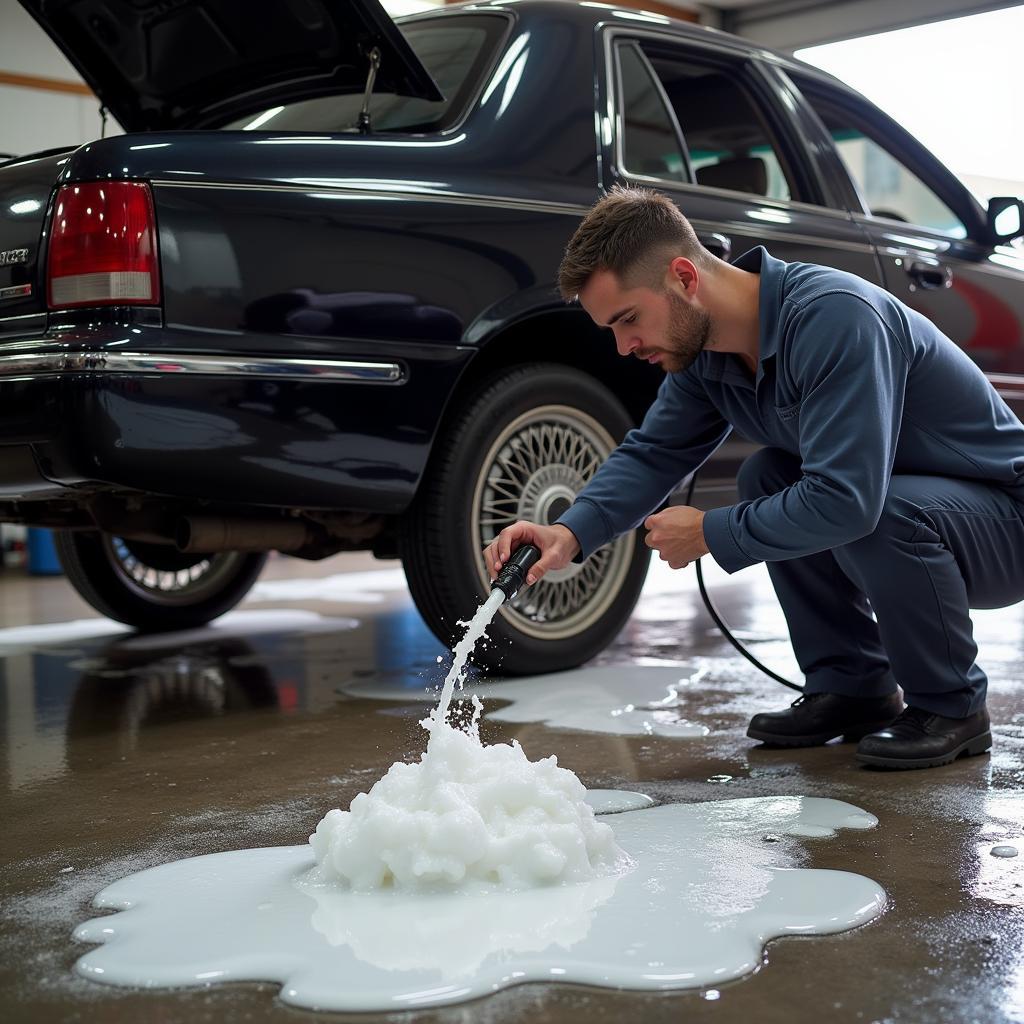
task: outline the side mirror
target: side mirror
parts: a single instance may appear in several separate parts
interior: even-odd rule
[[[990,233],[993,239],[998,242],[1007,242],[1017,237],[1024,235],[1024,201],[1014,197],[994,197],[989,200],[987,214],[987,221]]]

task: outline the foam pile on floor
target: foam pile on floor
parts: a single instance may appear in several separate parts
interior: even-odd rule
[[[447,720],[455,685],[463,686],[465,663],[505,596],[496,588],[469,623],[458,645],[437,706],[421,724],[430,736],[426,751],[417,763],[395,763],[368,793],[357,794],[348,811],[332,810],[321,820],[310,840],[317,862],[311,881],[322,883],[346,882],[357,892],[392,887],[414,890],[477,881],[513,888],[587,881],[629,865],[629,857],[616,845],[610,826],[595,821],[593,809],[585,802],[586,789],[573,772],[558,766],[554,755],[531,763],[518,743],[483,746],[479,738],[480,699],[474,695],[472,715],[464,730],[452,727]]]
[[[480,701],[475,698],[476,712],[466,732],[431,717],[422,723],[430,734],[427,749],[417,763],[395,763],[368,793],[357,794],[348,811],[331,810],[320,822],[310,840],[317,862],[312,881],[345,882],[359,892],[394,886],[408,889],[456,885],[473,880],[515,888],[585,881],[623,868],[629,859],[615,842],[611,827],[596,820],[592,809],[585,801],[586,789],[574,773],[558,765],[555,755],[531,763],[518,743],[482,745],[478,732]]]

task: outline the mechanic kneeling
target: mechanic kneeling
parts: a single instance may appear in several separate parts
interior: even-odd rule
[[[613,330],[619,354],[658,363],[667,374],[641,426],[629,434],[552,527],[520,522],[502,531],[484,554],[493,575],[521,542],[535,543],[543,553],[527,582],[586,556],[644,521],[649,545],[675,569],[709,552],[728,573],[764,560],[787,620],[794,649],[805,678],[805,693],[786,710],[754,715],[747,734],[768,744],[791,747],[820,745],[838,736],[858,740],[857,759],[869,765],[897,768],[932,767],[991,748],[985,673],[976,662],[970,607],[1005,607],[1024,599],[1024,427],[965,353],[925,318],[882,289],[848,273],[809,264],[783,263],[759,247],[726,264],[704,249],[687,220],[669,199],[647,189],[615,189],[593,207],[568,244],[558,281],[565,300],[577,299],[596,323]],[[681,480],[708,459],[734,426],[764,447],[745,462],[738,476],[740,503],[708,512],[680,505],[654,514]]]

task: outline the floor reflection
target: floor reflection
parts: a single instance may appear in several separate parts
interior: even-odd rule
[[[339,686],[384,673],[421,690],[442,649],[410,604],[361,620],[296,610],[236,611],[207,628],[168,634],[136,635],[100,619],[0,631],[0,710],[7,730],[5,788],[15,790],[61,776],[64,772],[122,758],[136,750],[148,732],[212,718],[274,712],[282,715],[317,712],[339,703]],[[105,737],[102,745],[85,743],[99,736]]]

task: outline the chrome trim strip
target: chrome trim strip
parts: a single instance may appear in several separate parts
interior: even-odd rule
[[[319,360],[309,359],[191,355],[126,352],[51,352],[0,356],[0,379],[82,373],[115,373],[165,375],[235,376],[306,381],[337,381],[392,384],[404,383],[406,375],[399,363],[356,360]]]
[[[1024,375],[993,373],[984,374],[999,396],[1005,399],[1024,401]]]
[[[584,215],[591,209],[588,205],[524,199],[471,193],[439,191],[410,184],[406,188],[378,187],[371,181],[361,181],[359,185],[336,184],[326,180],[292,184],[244,184],[229,182],[197,182],[154,179],[151,183],[155,188],[216,189],[221,190],[299,193],[307,195],[339,195],[365,199],[386,199],[404,201],[422,201],[460,205],[483,206],[530,212],[559,214],[577,217]]]
[[[752,221],[750,226],[742,225],[744,231],[758,239],[797,243],[861,254],[873,254],[873,248],[868,244],[800,233],[776,230],[766,226],[767,222],[760,222],[756,224]],[[715,231],[730,235],[730,224],[723,222],[712,222],[697,218],[690,222],[698,232]],[[742,254],[737,250],[736,255]]]

